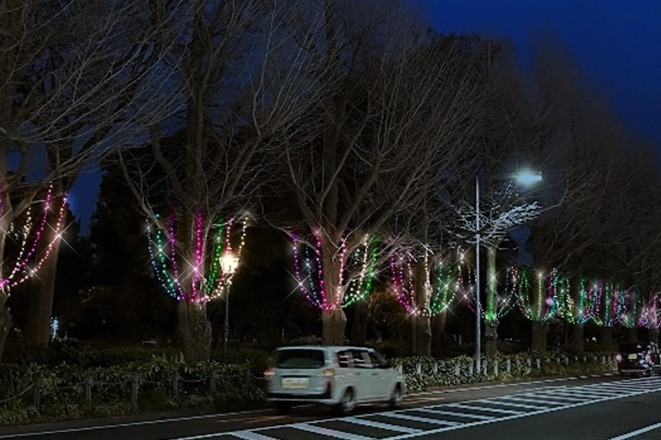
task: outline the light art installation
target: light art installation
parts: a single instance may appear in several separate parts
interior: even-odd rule
[[[632,287],[627,289],[623,298],[623,302],[618,319],[618,324],[628,328],[635,328],[638,324],[642,312],[644,299],[642,293],[638,287]]]
[[[465,254],[459,249],[456,257],[434,258],[428,253],[416,258],[409,252],[402,251],[390,256],[390,265],[391,287],[397,300],[407,313],[414,316],[435,316],[449,310],[452,306],[462,302],[472,306],[474,291],[474,272],[465,263]],[[415,291],[415,267],[420,259],[424,267],[423,267],[425,290],[421,295]],[[436,259],[436,263],[430,264],[429,260]]]
[[[486,322],[496,322],[512,311],[516,303],[515,298],[516,276],[514,268],[510,267],[505,274],[502,288],[499,288],[498,277],[498,273],[496,269],[496,249],[490,248],[487,252],[487,285],[486,306],[483,315]]]
[[[518,298],[519,307],[524,316],[528,319],[534,322],[544,323],[552,319],[557,315],[561,300],[569,291],[569,285],[568,280],[554,268],[547,276],[544,272],[540,271],[532,275],[535,281],[531,281],[531,271],[524,267],[519,269],[511,269],[510,274],[512,282]]]
[[[227,286],[231,283],[234,273],[224,273],[220,263],[223,252],[232,252],[232,236],[235,229],[234,219],[216,222],[206,231],[207,225],[201,211],[197,211],[193,216],[191,228],[193,238],[187,246],[177,234],[175,213],[171,213],[163,223],[158,215],[156,224],[147,224],[148,249],[152,268],[163,289],[171,296],[179,301],[195,304],[204,303],[221,296]],[[246,216],[240,219],[239,244],[235,255],[240,260],[245,243],[248,222]],[[193,252],[192,258],[188,257],[182,250],[188,248]]]
[[[23,283],[35,275],[50,256],[56,243],[61,239],[62,230],[66,213],[67,199],[66,195],[62,195],[59,207],[55,207],[56,201],[59,197],[53,194],[53,188],[51,184],[47,189],[41,214],[38,219],[33,218],[32,207],[27,210],[24,223],[17,228],[19,245],[17,257],[10,270],[8,275],[0,280],[0,291],[7,293],[14,287]],[[53,239],[49,241],[41,255],[37,255],[39,245],[45,237],[48,226],[49,213],[53,211],[57,208],[53,232]],[[4,196],[0,192],[0,215],[4,215]],[[12,231],[2,231],[7,234]]]
[[[323,232],[319,229],[314,231],[312,243],[304,243],[296,234],[291,234],[293,246],[294,269],[297,287],[311,304],[326,312],[346,307],[368,296],[371,292],[375,276],[378,248],[377,238],[366,235],[360,243],[349,252],[346,237],[341,241],[338,252],[337,260],[339,264],[337,286],[338,291],[331,298],[324,280],[325,275],[322,255],[324,243]]]
[[[654,330],[658,330],[661,326],[661,321],[659,318],[659,302],[661,299],[658,292],[656,292],[649,295],[642,308],[638,322],[638,327]]]
[[[572,295],[570,291],[563,295],[559,314],[569,323],[576,325],[580,325],[584,324],[598,316],[601,307],[601,303],[604,290],[602,282],[598,280],[590,282],[586,277],[580,277],[577,282],[576,294]]]
[[[604,327],[613,327],[618,323],[621,316],[625,313],[628,300],[628,295],[625,289],[618,285],[617,286],[611,282],[599,280],[594,283],[599,283],[601,292],[599,304],[594,309],[592,320],[596,325]]]

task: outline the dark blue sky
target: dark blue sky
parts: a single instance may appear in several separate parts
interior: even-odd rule
[[[429,21],[434,29],[442,33],[475,33],[513,41],[522,66],[530,61],[530,40],[536,33],[551,31],[570,52],[582,70],[597,88],[611,98],[614,108],[627,124],[637,132],[661,145],[661,0],[406,0]]]
[[[542,31],[552,31],[573,55],[581,70],[593,81],[597,88],[611,98],[614,108],[629,126],[637,132],[661,145],[661,54],[661,0],[404,0],[422,14],[434,29],[442,33],[473,33],[511,40],[514,44],[521,64],[526,65],[530,59],[530,41],[535,34]],[[81,218],[85,232],[94,208],[100,175],[88,172],[80,176],[71,195],[71,202],[74,213]]]

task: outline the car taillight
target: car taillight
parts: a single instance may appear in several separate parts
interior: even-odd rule
[[[327,378],[328,379],[332,378],[334,375],[334,370],[331,368],[327,368],[329,369],[324,369],[322,372],[323,377]]]
[[[617,362],[621,362],[622,360],[623,359],[621,354],[617,354],[615,357],[615,359]]]
[[[270,369],[266,369],[263,374],[265,378],[270,379],[268,378],[272,378],[275,374],[275,372],[274,370],[269,368]]]

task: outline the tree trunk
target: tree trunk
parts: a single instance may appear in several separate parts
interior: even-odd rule
[[[9,296],[9,287],[2,287],[0,290],[0,360],[1,362],[4,351],[6,339],[12,329],[13,323],[10,311],[6,306],[6,302]],[[3,263],[5,259],[5,249],[7,234],[4,232],[9,230],[10,220],[10,213],[5,209],[0,216],[0,259],[0,281],[5,276]],[[8,197],[5,193],[0,193],[0,199],[4,207],[10,206]],[[5,157],[0,156],[0,172],[5,170]],[[3,185],[5,176],[1,174],[2,181],[0,181]]]
[[[42,266],[37,277],[31,279],[29,303],[25,332],[26,342],[29,347],[36,348],[44,348],[48,346],[50,339],[50,323],[52,314],[60,241],[56,236],[59,210],[52,209],[48,217],[46,230],[38,247],[37,255],[42,255],[48,251],[49,244],[53,243],[49,257]],[[62,218],[63,224],[66,219]],[[58,196],[57,200],[62,200]]]
[[[431,321],[432,339],[432,352],[436,355],[440,355],[443,350],[447,345],[448,340],[446,332],[447,320],[447,311],[442,311],[441,313],[433,317]]]
[[[6,306],[6,301],[9,297],[4,293],[0,291],[0,362],[2,359],[3,355],[7,336],[11,330],[13,324],[11,315],[9,310]]]
[[[415,316],[411,318],[412,326],[412,351],[411,349],[413,355],[424,356],[431,356],[431,343],[432,339],[431,330],[431,318],[428,316]]]
[[[415,288],[415,303],[418,314],[412,317],[412,337],[414,338],[411,348],[413,355],[427,356],[431,356],[431,327],[430,308],[431,286],[429,278],[428,259],[428,254],[425,254],[424,259],[422,258],[418,261],[415,267],[414,290]]]
[[[649,342],[651,342],[657,344],[658,344],[659,338],[659,330],[657,329],[650,329],[648,335]]]
[[[327,345],[344,345],[345,341],[345,333],[347,321],[344,309],[338,308],[334,310],[326,311],[322,311],[322,344]]]
[[[192,363],[209,360],[212,337],[212,331],[207,316],[205,304],[196,305],[183,302],[178,303],[178,334],[182,350],[186,363]]]
[[[613,343],[613,327],[600,327],[600,338],[599,345],[601,348],[601,350],[609,351],[613,349],[614,344]]]
[[[367,302],[363,300],[356,302],[353,307],[353,317],[351,329],[351,336],[350,340],[352,345],[361,346],[365,345],[367,329],[367,319],[368,313]]]
[[[485,354],[488,356],[494,356],[497,351],[497,347],[498,335],[497,330],[499,322],[498,320],[490,320],[485,322],[485,338],[486,342],[485,347]]]
[[[549,327],[548,323],[544,322],[538,322],[532,321],[532,330],[531,351],[534,352],[542,353],[546,352],[547,344],[547,336],[549,331]]]
[[[631,328],[625,328],[625,338],[626,342],[638,342],[638,329],[635,327]]]
[[[576,353],[583,353],[585,349],[584,332],[584,324],[575,324],[571,326],[571,331],[568,349],[568,351]]]
[[[418,340],[417,321],[417,317],[414,315],[410,315],[409,338],[409,354],[413,356],[417,353],[418,349]]]
[[[498,324],[498,297],[497,286],[496,263],[496,248],[490,247],[487,251],[487,293],[485,311],[485,324],[485,355],[491,356],[496,355],[498,334],[497,330]]]

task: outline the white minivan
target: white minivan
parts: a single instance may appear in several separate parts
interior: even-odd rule
[[[333,406],[343,413],[351,412],[357,404],[387,402],[394,408],[401,403],[405,390],[405,382],[402,373],[393,367],[377,352],[371,348],[344,346],[291,346],[275,349],[272,358],[272,366],[263,373],[268,382],[267,387],[267,399],[274,403],[277,409],[284,412],[296,404],[315,403]]]

